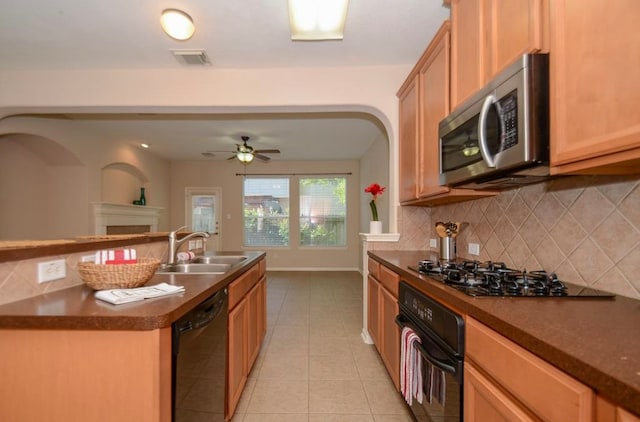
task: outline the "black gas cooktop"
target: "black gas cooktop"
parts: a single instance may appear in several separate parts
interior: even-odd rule
[[[412,270],[427,275],[471,296],[480,297],[499,297],[578,298],[613,298],[615,294],[569,283],[559,280],[555,273],[541,270],[531,271],[510,269],[504,263],[494,262],[462,261],[442,262],[426,260],[418,262],[417,266],[408,266]]]

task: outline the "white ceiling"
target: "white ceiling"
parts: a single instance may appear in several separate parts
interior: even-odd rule
[[[171,54],[170,49],[205,49],[213,68],[255,68],[389,65],[394,64],[413,65],[450,11],[437,0],[350,0],[343,41],[303,42],[290,40],[287,0],[107,0],[0,0],[0,70],[106,68],[179,68],[183,66]],[[375,120],[364,114],[332,114],[201,116],[73,116],[63,117],[83,120],[82,124],[121,138],[135,138],[150,143],[155,152],[170,159],[207,159],[200,154],[207,151],[233,151],[243,134],[251,137],[250,145],[257,149],[280,149],[282,153],[272,159],[357,159],[383,131]],[[189,41],[178,42],[165,35],[159,25],[160,12],[166,8],[179,8],[191,14],[196,26],[196,33]],[[227,153],[218,153],[214,159],[227,159]]]

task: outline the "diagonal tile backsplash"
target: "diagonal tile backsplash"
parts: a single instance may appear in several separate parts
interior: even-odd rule
[[[391,248],[399,250],[428,250],[429,238],[437,237],[433,228],[436,221],[466,222],[457,239],[458,257],[464,258],[504,262],[509,266],[531,270],[543,268],[557,273],[560,278],[568,282],[586,285],[634,298],[640,299],[640,178],[621,176],[571,176],[504,192],[494,197],[440,206],[425,210],[419,207],[400,207],[398,224],[401,240],[395,245],[376,245],[375,249]],[[479,243],[482,249],[479,258],[467,253],[469,243]]]

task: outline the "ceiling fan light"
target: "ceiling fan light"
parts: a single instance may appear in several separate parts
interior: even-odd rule
[[[289,9],[291,36],[292,40],[328,40],[343,39],[344,28],[348,6],[348,0],[289,0]]]
[[[252,152],[238,152],[236,155],[239,161],[246,164],[252,162],[254,158],[254,156]]]
[[[192,18],[186,13],[177,9],[165,9],[161,15],[160,23],[165,33],[172,38],[179,40],[187,40],[192,37],[195,31],[195,27]]]

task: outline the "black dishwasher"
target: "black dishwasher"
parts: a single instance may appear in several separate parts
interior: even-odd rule
[[[172,324],[172,407],[173,421],[178,422],[188,420],[224,420],[225,404],[225,384],[228,300],[227,288],[217,292]]]

